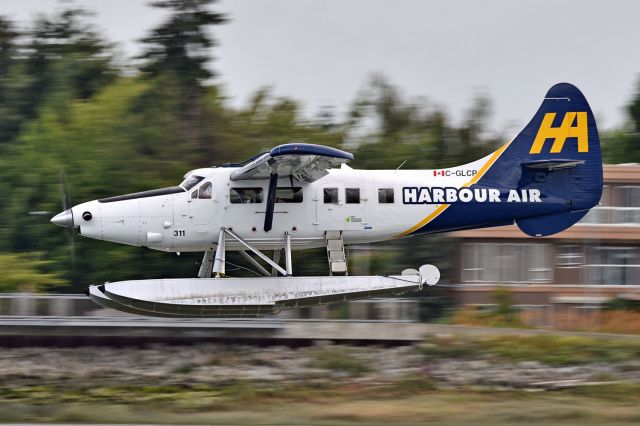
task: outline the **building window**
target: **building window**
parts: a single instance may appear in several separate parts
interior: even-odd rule
[[[557,255],[556,262],[558,267],[567,268],[581,267],[584,263],[584,250],[582,246],[578,245],[561,245],[557,247]]]
[[[378,189],[378,202],[381,204],[393,204],[394,202],[394,189],[392,188],[382,188]]]
[[[611,196],[612,192],[611,190],[611,186],[607,185],[603,185],[603,188],[601,197],[600,202],[600,206],[606,207],[607,206],[613,206]]]
[[[462,274],[462,281],[467,282],[520,283],[550,282],[552,278],[551,248],[549,244],[508,244],[486,243],[467,243],[463,245]]]
[[[595,207],[588,212],[580,222],[582,224],[610,225],[623,226],[636,226],[640,225],[640,208],[634,207]]]
[[[324,188],[324,203],[327,204],[337,204],[339,203],[339,199],[338,188]]]
[[[358,188],[347,188],[345,189],[345,193],[346,203],[349,204],[359,204],[360,202],[360,189]]]
[[[277,188],[276,193],[276,203],[303,203],[303,189],[300,187],[283,187],[281,188]]]
[[[621,186],[617,188],[619,197],[619,206],[624,207],[640,207],[640,186]]]
[[[588,251],[588,262],[586,266],[587,270],[588,284],[613,285],[620,285],[637,284],[639,266],[637,256],[637,252],[635,247],[590,247]]]
[[[244,204],[263,203],[263,189],[258,187],[253,187],[249,188],[230,188],[230,203],[235,204]]]
[[[580,220],[580,224],[608,225],[623,226],[640,226],[640,186],[608,186],[604,185],[600,205],[593,208]]]

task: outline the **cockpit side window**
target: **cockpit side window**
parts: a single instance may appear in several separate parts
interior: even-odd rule
[[[198,198],[201,199],[211,199],[212,197],[212,186],[211,182],[207,182],[200,186],[200,187],[198,191]]]
[[[204,177],[195,175],[192,175],[188,177],[179,185],[182,187],[186,190],[188,191],[198,184],[198,183],[204,179]]]

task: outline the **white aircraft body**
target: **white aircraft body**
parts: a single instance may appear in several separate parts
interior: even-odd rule
[[[533,119],[515,139],[482,159],[457,167],[434,170],[357,170],[348,166],[351,153],[324,146],[300,143],[282,145],[242,163],[189,171],[179,186],[96,200],[74,206],[51,219],[57,225],[77,228],[81,236],[169,252],[205,252],[198,278],[125,281],[91,286],[87,292],[93,300],[105,306],[145,315],[166,316],[254,316],[299,306],[387,294],[396,294],[438,283],[439,270],[430,265],[395,276],[349,277],[344,246],[381,241],[408,236],[516,223],[526,233],[535,237],[550,235],[570,227],[599,202],[602,189],[602,167],[599,139],[593,115],[581,91],[568,83],[553,85]],[[327,246],[329,277],[295,277],[291,251]],[[238,250],[260,274],[261,278],[225,278],[225,252]],[[284,249],[284,268],[278,261]],[[273,251],[273,257],[265,255],[264,251]]]

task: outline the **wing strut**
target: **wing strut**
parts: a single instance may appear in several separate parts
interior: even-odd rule
[[[239,253],[253,266],[257,269],[258,269],[259,273],[264,276],[271,276],[271,273],[268,271],[244,250],[240,250]]]
[[[278,173],[271,173],[270,176],[268,192],[264,224],[264,231],[266,232],[271,231],[272,227],[276,196],[278,179]]]
[[[225,240],[225,234],[231,237],[258,256],[258,257],[264,261],[282,275],[285,276],[289,276],[286,270],[281,267],[276,263],[270,259],[264,254],[259,250],[251,245],[231,230],[223,227],[221,229],[218,246],[219,251],[221,246],[224,252]],[[216,252],[216,262],[218,262],[218,259],[222,259],[221,265],[225,264],[224,263],[224,253],[220,253]],[[213,272],[216,273],[220,268],[214,264]]]
[[[212,272],[212,268],[214,261],[214,254],[213,250],[209,250],[204,253],[203,259],[198,273],[198,278],[211,278]]]

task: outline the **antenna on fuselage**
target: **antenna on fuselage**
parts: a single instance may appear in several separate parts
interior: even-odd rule
[[[396,171],[400,169],[408,160],[404,160],[396,169]]]

